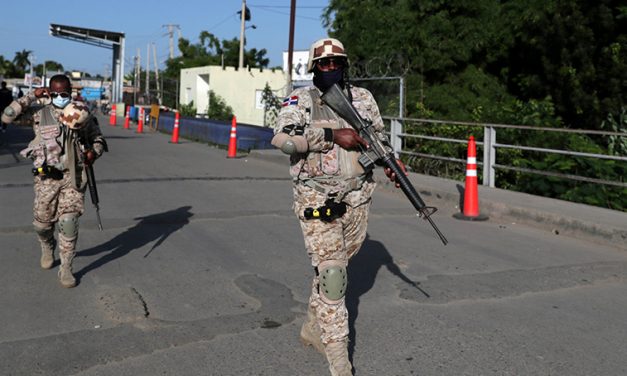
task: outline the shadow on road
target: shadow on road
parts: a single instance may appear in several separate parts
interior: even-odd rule
[[[350,261],[348,265],[348,272],[349,282],[346,297],[346,304],[349,314],[349,346],[348,344],[349,357],[352,361],[354,351],[357,339],[357,335],[355,329],[355,325],[359,312],[359,304],[361,296],[368,292],[373,286],[379,269],[384,266],[395,276],[404,282],[414,287],[427,297],[430,297],[426,292],[419,287],[419,283],[411,280],[403,273],[395,262],[393,258],[382,243],[371,239],[368,233],[364,242],[360,250]]]
[[[0,133],[0,156],[7,154],[11,154],[15,163],[20,161],[25,159],[19,156],[19,151],[27,147],[29,143],[34,136],[33,131],[31,127],[10,125],[6,128],[6,133]]]
[[[173,233],[189,223],[189,219],[194,214],[190,212],[191,206],[184,206],[176,209],[143,217],[134,218],[140,220],[137,224],[103,244],[76,253],[79,257],[96,255],[107,252],[107,253],[75,273],[76,278],[79,280],[89,272],[107,263],[124,256],[132,251],[141,247],[153,241],[156,241],[149,251],[143,256],[146,257],[161,244],[168,237]]]

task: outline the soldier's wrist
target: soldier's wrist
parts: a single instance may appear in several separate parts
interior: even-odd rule
[[[324,141],[331,142],[335,141],[334,140],[333,131],[331,128],[323,128],[324,134]]]

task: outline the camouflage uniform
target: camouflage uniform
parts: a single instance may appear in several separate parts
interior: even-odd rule
[[[47,103],[33,115],[33,129],[36,136],[20,154],[25,157],[33,160],[34,169],[52,167],[56,173],[54,176],[41,174],[34,177],[34,186],[35,196],[33,210],[34,219],[33,223],[42,247],[42,267],[47,268],[52,266],[51,257],[55,246],[54,233],[55,223],[59,222],[58,246],[62,267],[69,265],[71,274],[71,263],[75,253],[75,248],[78,235],[78,217],[84,212],[84,194],[87,182],[86,172],[82,160],[81,142],[88,143],[98,158],[105,150],[106,144],[96,120],[90,116],[82,129],[71,130],[62,123],[63,110]],[[15,101],[13,105],[18,104],[23,112],[38,99],[30,93]],[[73,231],[63,231],[63,227],[68,225],[69,220]],[[45,256],[49,258],[46,266],[43,261]]]
[[[318,268],[322,262],[332,262],[346,266],[350,258],[358,252],[366,236],[368,213],[375,185],[371,172],[366,173],[357,161],[360,153],[356,151],[347,151],[325,138],[325,129],[352,128],[346,122],[320,101],[321,92],[314,86],[294,90],[284,102],[275,131],[275,139],[283,132],[291,136],[300,135],[306,140],[308,151],[291,155],[290,172],[293,179],[294,211],[300,220],[306,249],[316,272],[309,301],[310,310],[315,313],[316,320],[321,330],[320,336],[323,344],[345,341],[348,335],[348,315],[344,298],[329,304],[319,292],[319,281]],[[364,119],[371,121],[378,132],[383,132],[384,126],[376,103],[371,93],[363,88],[351,87],[352,101],[353,105]],[[331,222],[325,222],[315,219],[305,219],[304,212],[306,208],[317,208],[323,206],[328,198],[347,203],[347,211],[342,217]]]

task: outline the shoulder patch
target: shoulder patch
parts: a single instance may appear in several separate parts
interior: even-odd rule
[[[289,96],[291,97],[286,97],[283,101],[283,102],[282,106],[295,105],[299,104],[298,103],[298,96]]]

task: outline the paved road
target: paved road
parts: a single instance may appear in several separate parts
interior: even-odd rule
[[[29,139],[29,129],[13,127],[0,140],[0,242],[4,260],[0,265],[0,375],[286,375],[325,375],[327,363],[318,353],[299,344],[297,334],[304,317],[311,270],[305,254],[299,227],[290,207],[291,191],[286,166],[249,155],[227,160],[225,150],[183,140],[179,145],[168,144],[168,135],[135,132],[103,125],[111,150],[97,165],[104,232],[98,231],[93,210],[89,205],[82,221],[75,268],[80,284],[74,289],[62,289],[58,283],[55,269],[46,272],[38,267],[38,246],[31,228],[32,180],[28,163],[16,155]],[[605,244],[558,235],[549,227],[523,225],[503,215],[486,222],[464,222],[451,218],[456,206],[434,196],[424,198],[441,206],[434,218],[451,243],[444,247],[428,224],[415,218],[403,196],[381,188],[375,194],[368,239],[350,266],[350,286],[347,301],[351,315],[351,350],[357,375],[627,375],[627,254],[623,243]],[[623,218],[625,213],[608,213]]]

